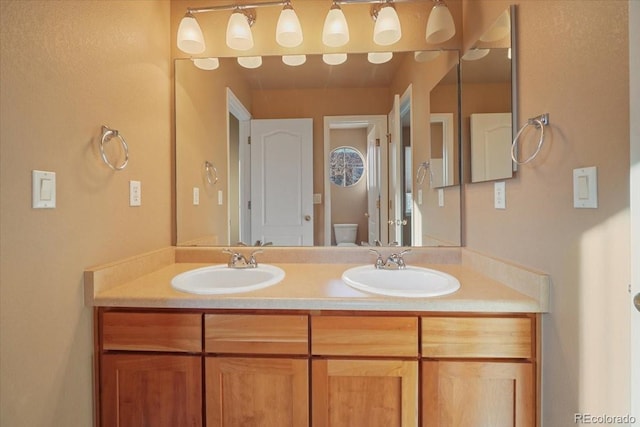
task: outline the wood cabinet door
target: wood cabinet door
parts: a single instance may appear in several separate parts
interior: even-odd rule
[[[463,361],[424,361],[422,372],[422,427],[532,427],[536,426],[535,411],[534,365],[529,362],[485,362]]]
[[[388,360],[344,360],[322,359],[312,361],[312,423],[314,427],[352,427],[356,426],[379,427],[414,427],[418,425],[418,361]]]
[[[206,357],[205,361],[206,427],[305,427],[309,425],[309,374],[307,359],[277,358]]]
[[[156,427],[202,427],[202,375],[201,360],[200,356],[108,354],[101,357],[101,427],[139,427],[143,426]]]

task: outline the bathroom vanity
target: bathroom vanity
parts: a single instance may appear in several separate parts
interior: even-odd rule
[[[320,249],[300,250],[282,263],[274,262],[284,255],[277,248],[264,252],[265,261],[280,266],[287,274],[279,284],[250,293],[210,296],[192,295],[173,290],[169,283],[176,274],[211,263],[224,262],[215,249],[202,250],[171,248],[85,271],[86,302],[95,307],[96,425],[104,426],[120,425],[187,426],[436,426],[455,425],[536,426],[540,367],[540,316],[547,308],[548,276],[459,249],[425,250],[413,261],[442,270],[458,278],[462,286],[456,293],[436,298],[395,298],[366,294],[343,284],[339,273],[354,265],[334,263]],[[349,259],[371,260],[361,248],[349,252]],[[509,277],[518,282],[519,292],[496,279]],[[343,260],[344,255],[330,253]]]

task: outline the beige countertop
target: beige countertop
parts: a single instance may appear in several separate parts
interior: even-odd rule
[[[174,290],[171,286],[171,278],[180,273],[220,262],[203,262],[202,256],[187,256],[179,253],[180,249],[168,248],[118,262],[85,270],[85,301],[89,306],[150,308],[246,309],[421,311],[508,313],[534,313],[547,311],[548,279],[546,275],[526,270],[506,264],[506,275],[499,271],[496,275],[496,261],[491,259],[478,262],[477,254],[454,256],[451,263],[434,263],[424,262],[427,256],[412,264],[436,269],[452,275],[460,281],[462,287],[454,293],[438,297],[422,298],[409,298],[380,296],[353,289],[340,279],[344,271],[362,263],[312,262],[267,262],[283,269],[286,274],[282,281],[270,287],[245,293],[214,295],[197,295]],[[518,280],[510,286],[494,277]],[[182,262],[190,258],[198,262]]]

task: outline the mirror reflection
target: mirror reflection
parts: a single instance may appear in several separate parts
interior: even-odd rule
[[[506,9],[476,43],[473,48],[462,57],[461,66],[463,126],[463,146],[469,147],[470,171],[468,171],[471,183],[509,178],[513,177],[514,165],[511,158],[511,144],[516,121],[512,101],[515,97],[515,86],[512,77],[515,69],[513,38],[511,11]]]
[[[418,62],[413,52],[394,52],[392,60],[383,64],[371,65],[365,55],[351,54],[344,64],[330,67],[311,54],[302,66],[283,65],[281,57],[264,57],[261,68],[245,69],[233,58],[219,58],[219,67],[210,71],[198,69],[189,58],[175,61],[176,205],[177,245],[230,245],[241,241],[247,244],[301,245],[332,246],[342,242],[362,245],[398,243],[404,245],[460,245],[460,203],[459,176],[438,191],[445,193],[441,198],[430,181],[416,182],[419,163],[431,161],[430,93],[458,61],[458,51],[444,51],[428,62]],[[362,154],[364,178],[354,186],[339,188],[354,191],[340,198],[329,179],[330,151],[337,146],[351,146]],[[217,183],[206,180],[205,161],[217,168]],[[457,82],[448,109],[445,113],[457,116]],[[304,130],[288,127],[295,121],[305,121]],[[454,142],[453,156],[459,156],[459,150]]]

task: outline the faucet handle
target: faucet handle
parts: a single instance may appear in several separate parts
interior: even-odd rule
[[[377,258],[374,265],[377,269],[381,268],[384,264],[384,261],[380,252],[374,249],[369,249],[369,251],[377,256]]]

